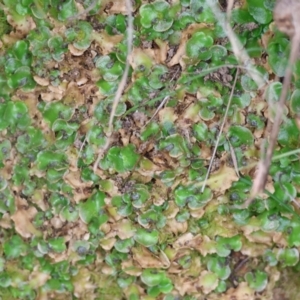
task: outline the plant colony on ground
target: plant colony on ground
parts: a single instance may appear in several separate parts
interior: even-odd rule
[[[4,300],[19,299],[165,299],[275,299],[275,293],[295,300],[298,290],[300,227],[298,200],[300,188],[300,171],[299,150],[300,136],[298,117],[300,110],[300,61],[295,64],[292,84],[265,192],[257,197],[248,208],[241,208],[249,196],[254,172],[275,114],[274,105],[279,97],[290,48],[289,38],[277,30],[272,19],[273,0],[249,0],[240,2],[232,11],[231,24],[240,41],[266,82],[265,89],[259,89],[243,68],[239,73],[228,116],[218,147],[207,186],[201,191],[237,70],[239,66],[227,37],[205,0],[133,1],[134,26],[132,52],[127,58],[128,11],[124,1],[1,0],[0,5],[0,143],[0,298]],[[93,167],[99,151],[107,142],[108,123],[115,95],[128,59],[131,65],[124,92],[117,106],[110,144],[94,173]],[[221,10],[225,12],[224,1],[219,2]],[[165,104],[157,110],[163,100]]]

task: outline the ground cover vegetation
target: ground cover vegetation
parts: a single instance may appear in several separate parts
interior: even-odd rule
[[[99,299],[161,300],[232,299],[298,299],[299,290],[300,202],[299,120],[300,108],[300,60],[295,63],[272,161],[264,190],[248,201],[259,161],[267,148],[291,48],[291,37],[278,30],[273,18],[274,0],[211,1],[197,0],[116,1],[100,0],[0,0],[0,299]],[[241,44],[237,53],[235,43]]]

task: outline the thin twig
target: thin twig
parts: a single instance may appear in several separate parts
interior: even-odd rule
[[[170,97],[170,95],[169,95],[165,97],[164,98],[163,100],[160,104],[156,110],[153,115],[150,119],[150,120],[146,122],[146,123],[142,128],[146,127],[155,117],[159,111],[164,105],[168,100]],[[171,86],[171,84],[174,79],[178,73],[178,70],[176,70],[175,74],[174,74],[169,82],[170,85],[168,86]],[[170,88],[171,90],[171,87]]]
[[[150,119],[150,120],[146,122],[146,123],[143,127],[143,128],[149,124],[155,117],[161,108],[162,108],[169,98],[169,96],[166,96],[157,108],[153,115]]]
[[[226,11],[227,15],[227,20],[228,22],[231,18],[231,13],[233,8],[234,2],[233,0],[228,0],[227,3],[227,7]]]
[[[272,159],[272,161],[277,161],[281,159],[292,155],[299,154],[300,154],[300,148],[293,150],[288,152],[273,156]],[[223,180],[223,178],[227,176],[226,173],[218,174],[213,176],[213,178],[208,179],[206,182],[206,184],[210,185],[209,184],[217,181],[218,180]],[[242,172],[248,169],[251,169],[258,165],[258,162],[254,162],[252,163],[247,165],[239,168],[239,172]],[[196,186],[194,187],[199,187],[203,186],[204,182],[204,180],[202,181],[200,181],[194,184]]]
[[[85,134],[85,137],[81,145],[78,155],[79,158],[80,156],[82,151],[85,144],[87,140],[87,136]]]
[[[277,161],[281,159],[292,155],[299,154],[300,152],[300,148],[297,149],[283,153],[282,154],[276,155],[272,157],[272,161]],[[252,169],[253,168],[259,164],[259,162],[255,162],[250,164],[249,164],[246,166],[240,167],[239,170],[240,172],[248,169]]]
[[[165,104],[169,99],[170,97],[170,95],[169,95],[165,97],[162,102],[161,102],[151,118],[150,119],[143,127],[143,128],[147,126],[155,117],[159,111]],[[174,79],[178,73],[178,71],[177,69],[175,73],[172,77],[169,83],[170,83],[171,86],[171,84]]]
[[[233,282],[234,276],[235,278],[235,273],[237,273],[250,259],[251,258],[247,257],[241,260],[235,265],[233,270],[231,274],[230,275],[229,280]]]
[[[132,9],[133,11],[131,0],[126,0],[126,4],[128,12],[127,38],[127,56],[125,68],[122,78],[120,82],[113,101],[112,109],[110,114],[108,130],[107,135],[107,139],[106,143],[102,149],[99,149],[98,156],[94,164],[93,170],[95,174],[99,164],[99,163],[104,154],[109,147],[111,143],[111,137],[113,130],[113,123],[115,115],[116,110],[123,92],[125,88],[130,66],[129,59],[132,52],[133,38],[133,24]]]
[[[237,158],[234,150],[228,138],[226,136],[227,141],[229,145],[231,156],[235,171],[238,177],[239,179],[240,177],[240,176],[238,164]]]
[[[262,75],[257,71],[252,63],[250,58],[230,25],[230,5],[228,5],[227,18],[225,16],[221,11],[216,1],[207,0],[206,2],[210,7],[215,16],[217,21],[218,21],[226,35],[227,35],[232,47],[233,52],[240,64],[244,66],[247,70],[250,77],[252,78],[259,88],[263,87],[265,85],[265,81]]]
[[[190,77],[193,79],[197,79],[198,77],[202,77],[210,73],[211,72],[216,71],[222,68],[237,68],[243,70],[249,71],[249,67],[236,64],[221,64],[219,65],[205,69],[200,72],[196,71],[190,72],[186,71],[180,72],[183,74],[194,74],[199,73],[194,77]],[[252,71],[255,73],[257,73],[257,75],[261,74],[259,71],[255,70]]]
[[[201,191],[202,192],[203,192],[206,186],[207,180],[209,176],[213,163],[216,153],[221,136],[222,132],[226,122],[229,109],[229,107],[230,107],[233,95],[237,80],[238,76],[239,70],[237,70],[236,73],[232,89],[231,88],[231,93],[228,101],[225,113],[223,120],[217,139],[213,152],[210,162],[209,167],[207,171]]]
[[[273,158],[272,156],[272,161],[276,161],[286,157],[291,156],[297,154],[299,154],[300,152],[300,148],[293,150],[280,154],[276,155]]]
[[[167,102],[170,97],[170,95],[167,95],[160,104],[153,115],[147,123],[146,121],[146,123],[143,127],[143,128],[151,122],[155,117],[159,111],[164,105]],[[175,74],[174,74],[169,82],[170,89],[172,88],[171,85],[171,84],[178,73],[178,70],[176,70]]]
[[[267,177],[271,163],[274,150],[276,144],[283,113],[286,99],[291,81],[292,77],[292,73],[294,64],[297,58],[300,45],[300,31],[293,36],[292,41],[292,45],[288,64],[285,72],[285,76],[280,97],[276,110],[276,114],[270,137],[269,144],[267,149],[265,159],[261,160],[258,167],[258,171],[253,183],[250,199],[246,201],[251,203],[255,196],[264,189],[266,183]]]
[[[230,64],[222,64],[224,65],[219,65],[215,67],[208,68],[198,73],[197,75],[191,76],[189,78],[190,81],[200,78],[208,74],[208,72],[212,72],[217,70],[223,67],[234,68],[240,69],[243,70],[249,70],[247,69],[249,68],[238,65]],[[159,96],[154,98],[144,103],[137,105],[134,106],[128,110],[127,110],[123,116],[126,116],[134,111],[135,111],[144,106],[147,104],[152,104],[157,101],[165,99],[163,98],[165,97],[161,95]],[[182,72],[182,74],[195,74],[198,72],[196,71],[192,72]],[[178,92],[185,89],[186,87],[184,86],[179,88],[176,91]],[[255,72],[260,73],[256,70],[252,70]],[[174,94],[171,92],[170,96],[172,96]]]

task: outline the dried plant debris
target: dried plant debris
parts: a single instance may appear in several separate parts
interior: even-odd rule
[[[269,170],[271,164],[271,160],[274,150],[280,128],[280,126],[284,112],[285,103],[292,78],[293,72],[293,67],[299,55],[300,43],[300,30],[298,30],[300,23],[299,17],[300,9],[300,5],[298,1],[277,1],[274,10],[274,19],[279,30],[291,37],[291,49],[286,70],[281,92],[278,104],[276,104],[274,122],[269,140],[269,145],[266,151],[266,157],[259,163],[257,175],[254,181],[250,201],[260,192],[262,192],[265,186]]]
[[[94,0],[42,1],[1,0],[0,8],[0,298],[4,300],[21,299],[156,299],[160,300],[225,299],[297,299],[300,237],[299,197],[300,173],[299,85],[300,67],[296,54],[293,66],[289,64],[290,50],[297,54],[295,43],[299,25],[299,1],[220,1],[213,4],[203,0],[107,1]],[[264,150],[269,148],[273,141],[274,155],[269,155],[270,167],[262,176],[257,176],[257,168],[265,162]],[[282,121],[278,121],[277,103],[281,103],[283,91]],[[252,193],[258,178],[262,178],[258,190],[265,188],[262,193]],[[278,136],[269,137],[276,124],[280,124]]]

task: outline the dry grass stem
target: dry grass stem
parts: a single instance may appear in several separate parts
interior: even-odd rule
[[[233,52],[240,64],[245,67],[249,75],[254,81],[258,87],[258,88],[262,88],[266,82],[263,77],[256,69],[247,53],[243,47],[235,33],[230,25],[230,15],[232,5],[233,5],[231,0],[228,4],[227,17],[222,13],[218,5],[218,1],[207,1],[208,6],[209,5],[217,20],[226,34],[231,44]]]
[[[235,171],[238,177],[240,178],[238,163],[236,155],[234,150],[229,140],[230,139],[227,139],[228,145],[229,143],[230,152],[231,156]]]
[[[155,117],[159,111],[165,104],[169,98],[169,96],[166,96],[157,108],[153,115],[150,119],[150,120],[146,122],[146,124],[142,127],[146,127]]]
[[[196,183],[195,186],[196,187],[200,187],[204,185],[204,183],[208,185],[219,180],[224,180],[224,178],[228,175],[225,173],[221,173],[223,174],[218,174],[213,176],[213,178],[210,178],[205,181],[205,180]],[[277,161],[281,159],[292,155],[299,154],[300,154],[300,147],[299,149],[293,150],[288,152],[273,156],[272,159],[272,161]],[[239,173],[244,171],[248,169],[251,169],[258,165],[259,162],[254,162],[250,164],[249,164],[246,166],[245,166],[238,168],[239,172]]]
[[[281,122],[285,103],[291,81],[292,77],[293,66],[297,58],[300,46],[300,31],[293,36],[292,41],[292,46],[288,64],[285,72],[285,76],[280,97],[279,101],[277,105],[275,118],[269,140],[269,144],[267,148],[265,158],[261,160],[258,166],[258,171],[253,183],[253,185],[249,202],[251,202],[255,196],[259,193],[264,189],[267,177],[271,163],[272,159],[273,152],[276,144]]]
[[[229,107],[230,107],[233,95],[237,80],[239,72],[237,69],[233,85],[231,91],[231,92],[226,109],[222,124],[221,125],[219,133],[217,139],[210,162],[209,167],[206,174],[201,191],[202,192],[203,192],[206,186],[207,180],[209,176],[213,163],[216,153],[220,139],[222,132],[226,122],[229,109]]]
[[[129,59],[132,51],[133,37],[133,24],[132,9],[133,11],[131,0],[126,0],[126,4],[128,12],[127,36],[127,57],[126,62],[125,69],[117,90],[113,102],[112,109],[110,114],[109,123],[107,134],[107,139],[106,143],[103,148],[99,149],[97,158],[94,164],[93,170],[95,174],[97,169],[100,161],[105,153],[109,147],[111,143],[111,137],[113,130],[113,123],[115,115],[116,110],[120,100],[123,92],[125,88],[130,66]]]

